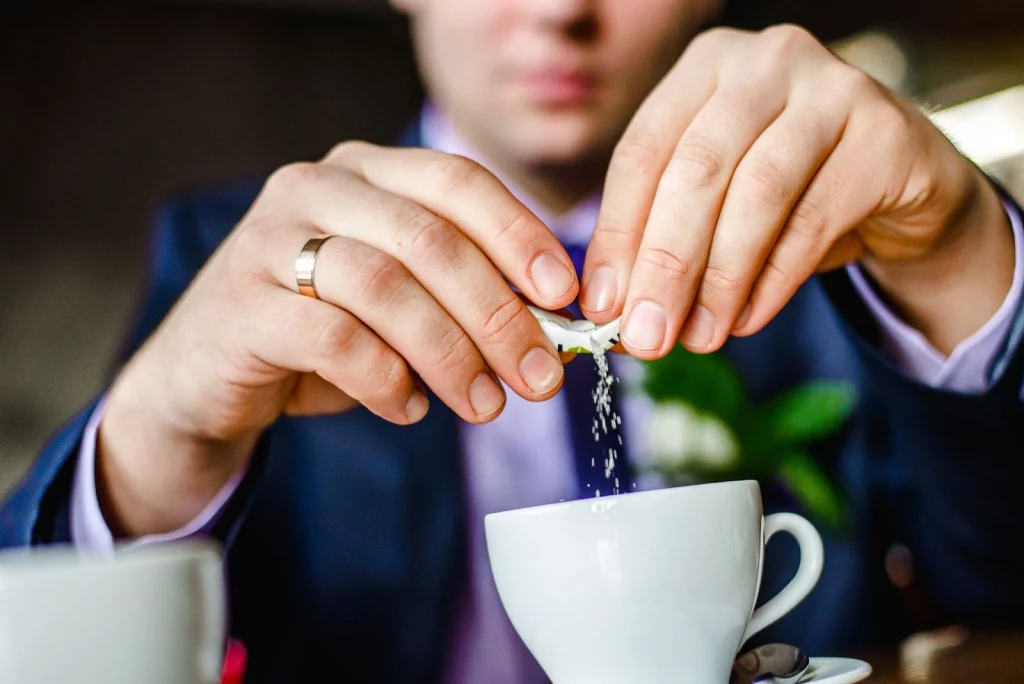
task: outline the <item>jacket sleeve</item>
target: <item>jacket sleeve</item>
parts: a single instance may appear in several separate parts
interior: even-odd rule
[[[172,204],[159,214],[152,237],[149,274],[144,295],[134,323],[118,358],[118,367],[134,353],[156,328],[218,246],[244,214],[256,196],[259,185],[247,184],[226,190],[194,195]],[[76,462],[88,421],[98,402],[94,401],[62,428],[44,447],[22,481],[9,495],[0,508],[0,548],[70,542],[70,501]],[[212,530],[212,536],[229,544],[242,518],[262,468],[265,446],[260,440],[248,471]]]
[[[1024,311],[1016,310],[1006,342],[990,366],[991,386],[981,394],[966,394],[929,387],[908,377],[881,352],[878,326],[844,270],[824,276],[821,281],[862,361],[867,396],[861,400],[870,403],[880,422],[871,440],[887,526],[913,556],[914,582],[942,619],[970,622],[1019,622],[1024,606],[1024,537],[1024,497],[1020,491],[1024,476],[1024,350],[1020,341],[1024,331]]]

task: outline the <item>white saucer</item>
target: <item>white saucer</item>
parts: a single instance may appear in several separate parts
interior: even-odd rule
[[[847,658],[825,657],[811,657],[807,672],[798,680],[798,684],[851,684],[865,679],[871,675],[872,669],[868,662]]]

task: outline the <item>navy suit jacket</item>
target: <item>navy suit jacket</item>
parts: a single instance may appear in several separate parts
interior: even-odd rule
[[[877,352],[875,324],[842,271],[808,282],[774,322],[755,337],[731,340],[726,348],[757,400],[814,377],[843,378],[855,384],[861,396],[858,411],[842,433],[818,446],[817,455],[842,484],[858,515],[854,531],[842,537],[826,537],[826,564],[821,582],[809,598],[761,638],[791,641],[820,656],[889,643],[913,629],[948,620],[988,624],[1020,622],[1024,613],[1024,496],[1024,408],[1021,396],[1024,359],[1014,334],[995,373],[999,381],[982,396],[966,396],[928,388],[907,378]],[[456,417],[436,400],[426,418],[416,426],[396,427],[361,409],[330,417],[278,420],[261,439],[248,474],[214,532],[227,547],[232,635],[245,641],[251,654],[247,683],[319,681],[326,670],[351,681],[436,682],[450,642],[452,618],[465,571],[463,490]],[[156,226],[152,278],[125,356],[143,342],[258,195],[258,181],[192,194],[171,205]],[[0,548],[69,542],[68,504],[75,461],[91,406],[69,422],[44,448],[25,479],[0,509]],[[796,545],[786,538],[769,546],[762,597],[771,595],[793,575]],[[914,590],[897,591],[884,572],[884,555],[893,544],[902,544],[914,555]],[[766,486],[766,509],[785,508],[787,503]]]

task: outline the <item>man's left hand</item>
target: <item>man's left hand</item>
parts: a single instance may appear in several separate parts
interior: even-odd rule
[[[698,36],[638,111],[612,156],[599,218],[583,272],[582,309],[589,319],[602,323],[624,312],[622,343],[632,355],[650,359],[666,355],[677,340],[696,353],[717,350],[731,334],[750,335],[765,326],[813,273],[860,259],[901,316],[945,353],[978,329],[997,311],[1009,288],[1014,268],[1013,235],[998,195],[982,173],[966,160],[922,112],[859,70],[841,61],[802,28],[778,25],[759,33],[717,28]]]

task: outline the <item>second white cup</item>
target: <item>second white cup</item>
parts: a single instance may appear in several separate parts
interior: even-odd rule
[[[7,684],[219,684],[226,636],[226,603],[224,571],[221,552],[214,544],[197,541],[123,549],[110,553],[80,553],[70,548],[43,548],[0,552],[0,683]]]

